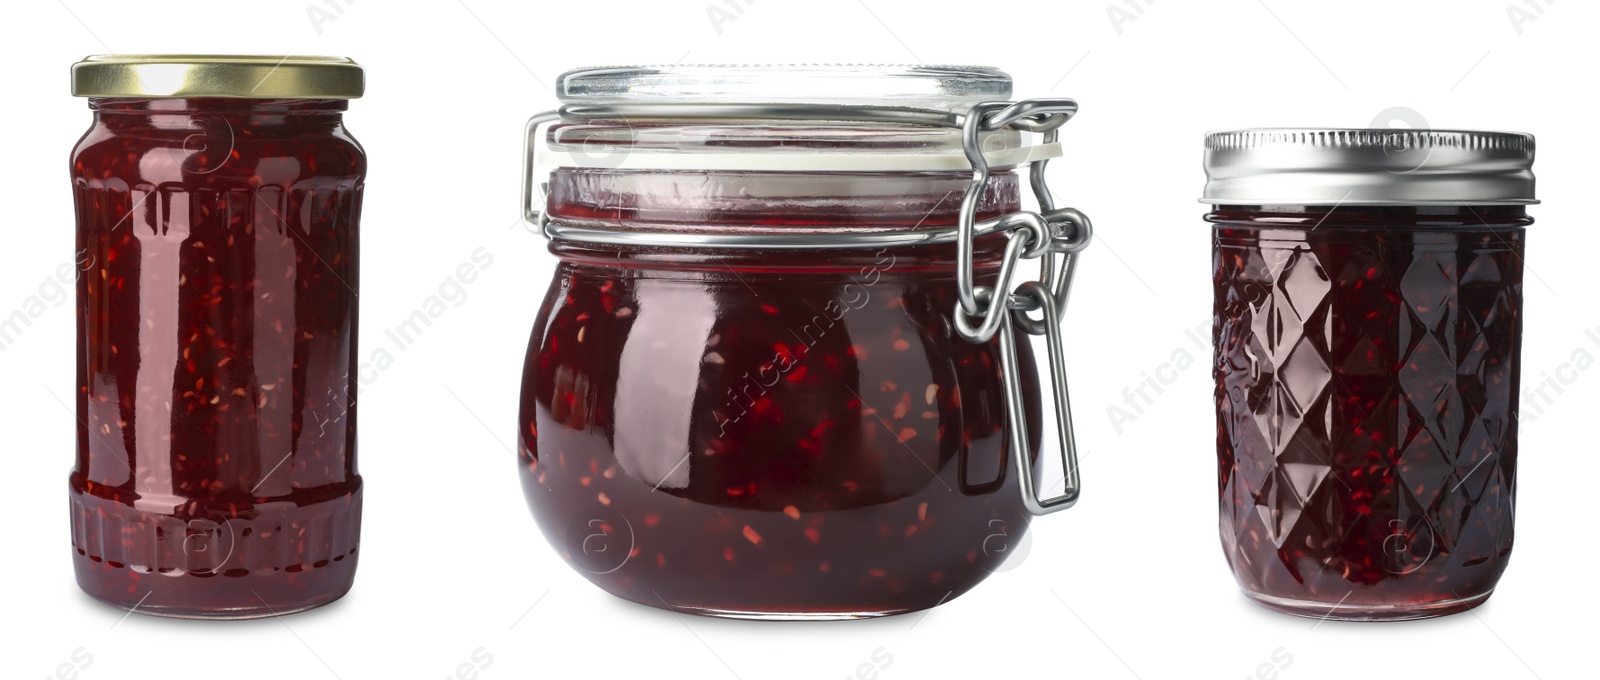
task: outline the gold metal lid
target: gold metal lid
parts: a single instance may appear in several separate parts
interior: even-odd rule
[[[357,99],[364,93],[364,75],[362,67],[348,58],[334,57],[264,55],[100,55],[88,57],[72,66],[72,94],[83,97],[197,98],[217,97],[274,99],[282,98],[337,99]]]

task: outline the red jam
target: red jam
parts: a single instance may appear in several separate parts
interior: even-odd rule
[[[519,441],[524,490],[544,535],[568,562],[599,587],[633,602],[692,613],[757,618],[835,618],[885,615],[927,608],[958,596],[999,567],[1028,527],[1015,472],[1010,468],[996,341],[976,346],[956,335],[950,317],[956,303],[954,245],[823,251],[673,249],[585,245],[556,239],[551,250],[562,259],[535,326],[526,360]],[[553,176],[549,209],[555,222],[645,230],[708,231],[862,230],[953,225],[967,173],[928,173],[917,178],[923,190],[887,200],[805,201],[806,206],[748,198],[738,188],[808,181],[800,174],[645,173],[562,169]],[[1039,390],[1032,354],[1024,342],[1019,346],[1033,450],[1038,452]],[[1018,208],[1016,175],[996,174],[980,220]],[[980,272],[993,278],[999,243],[979,247]],[[650,196],[598,189],[620,178],[652,189]],[[862,186],[892,177],[863,173]],[[710,196],[717,186],[735,188],[726,195]]]
[[[71,481],[72,538],[78,582],[93,597],[136,611],[182,617],[236,618],[286,613],[330,602],[349,590],[356,566],[362,484],[355,468],[355,375],[358,217],[366,163],[363,151],[342,125],[343,100],[94,99],[95,123],[72,153],[72,173],[77,209],[77,246],[89,262],[78,284],[78,455]]]
[[[1371,620],[1440,615],[1470,608],[1486,600],[1505,568],[1512,548],[1524,230],[1531,221],[1520,207],[1355,207],[1325,208],[1221,206],[1207,218],[1214,224],[1216,362],[1221,533],[1225,552],[1245,593],[1269,608],[1307,616]]]

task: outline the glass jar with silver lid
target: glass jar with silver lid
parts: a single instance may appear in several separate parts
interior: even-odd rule
[[[1361,620],[1423,618],[1461,611],[1486,601],[1509,560],[1513,534],[1525,237],[1534,195],[1534,137],[1521,133],[1392,129],[1269,129],[1211,133],[1206,139],[1204,198],[1213,227],[1215,365],[1222,545],[1242,589],[1252,600],[1272,609],[1310,617]]]

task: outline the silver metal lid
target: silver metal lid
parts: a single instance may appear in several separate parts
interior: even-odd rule
[[[1202,203],[1241,205],[1535,205],[1535,178],[1531,169],[1535,154],[1534,136],[1522,133],[1452,130],[1376,129],[1257,129],[1207,133],[1204,166],[1207,177]]]
[[[591,105],[630,103],[805,104],[896,106],[961,112],[979,102],[1011,99],[1012,77],[996,68],[977,66],[867,65],[679,65],[675,66],[633,66],[581,68],[560,75],[556,90],[561,103]]]

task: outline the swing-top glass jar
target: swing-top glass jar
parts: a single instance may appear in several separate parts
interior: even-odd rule
[[[962,594],[998,567],[1027,527],[1028,516],[1069,506],[1078,496],[1075,463],[1042,500],[1033,468],[1041,438],[1041,400],[1034,356],[1019,330],[1048,336],[1059,447],[1067,458],[1072,446],[1057,322],[1077,252],[1089,243],[1089,222],[1075,210],[1054,208],[1041,176],[1045,160],[1060,153],[1055,132],[1077,109],[1069,99],[1010,103],[1011,78],[995,69],[966,67],[742,67],[588,68],[560,76],[560,111],[535,117],[528,126],[529,192],[535,159],[552,166],[542,209],[526,200],[529,222],[548,236],[559,263],[536,322],[526,359],[519,433],[521,480],[541,530],[566,561],[600,587],[629,601],[696,614],[777,619],[869,617],[925,609]],[[1046,274],[993,304],[993,290],[1011,291],[1017,263],[1041,257]],[[1018,165],[1031,164],[1041,212],[1021,211]],[[1042,143],[1026,146],[1023,132],[1044,133]]]

